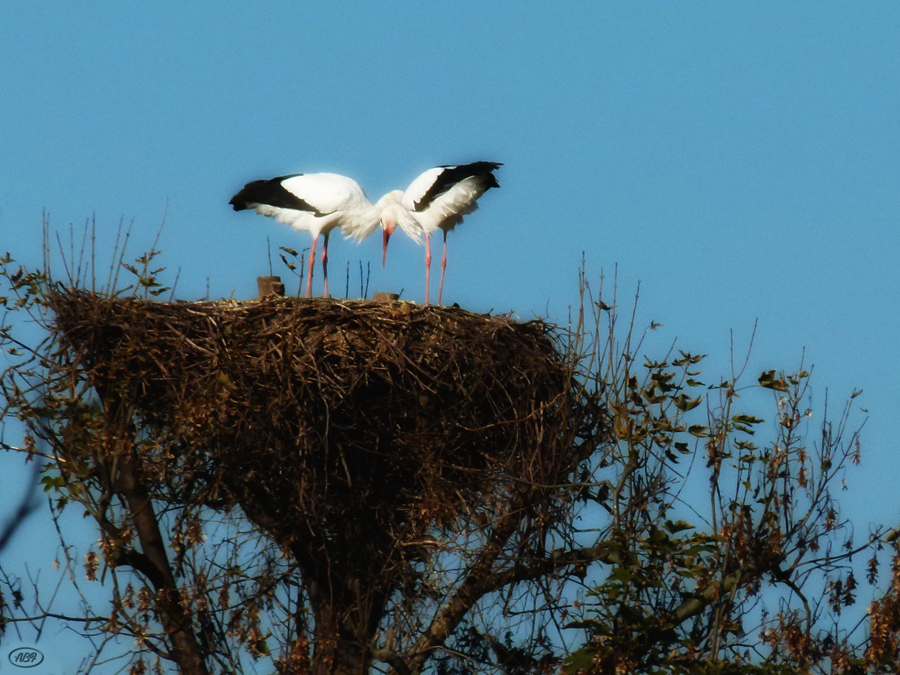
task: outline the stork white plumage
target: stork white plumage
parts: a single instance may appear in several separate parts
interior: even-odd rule
[[[431,234],[439,228],[443,233],[443,255],[441,263],[441,280],[438,301],[440,306],[447,260],[446,251],[447,234],[462,222],[464,216],[478,209],[477,201],[489,188],[500,187],[493,173],[503,164],[494,162],[480,161],[463,165],[435,167],[426,171],[416,178],[405,191],[389,193],[384,199],[393,195],[382,211],[381,224],[383,231],[383,266],[386,259],[388,241],[398,224],[404,232],[419,241],[418,231],[424,233],[426,252],[425,260],[426,270],[425,305],[429,304],[431,253]]]
[[[249,182],[229,201],[235,211],[254,209],[260,214],[271,217],[298,230],[309,232],[313,238],[309,256],[306,297],[310,297],[318,235],[323,235],[322,263],[324,280],[324,295],[328,298],[327,257],[328,240],[332,230],[339,226],[345,236],[360,241],[370,235],[379,224],[382,211],[398,197],[386,195],[375,206],[370,202],[361,186],[351,178],[333,173],[315,173],[311,174],[296,174]]]

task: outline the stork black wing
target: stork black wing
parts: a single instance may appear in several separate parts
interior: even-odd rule
[[[258,180],[247,183],[229,202],[236,211],[254,208],[256,204],[264,204],[276,207],[309,212],[319,216],[323,215],[317,209],[283,186],[283,181],[304,174],[293,174],[265,180]]]
[[[415,211],[421,211],[428,207],[433,200],[445,193],[461,182],[469,178],[482,178],[484,190],[500,186],[492,172],[498,169],[503,163],[483,161],[478,161],[469,164],[453,166],[443,166],[437,167],[442,169],[431,186],[420,199],[415,202]]]

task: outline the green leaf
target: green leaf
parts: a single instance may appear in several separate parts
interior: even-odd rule
[[[631,581],[634,577],[634,575],[623,567],[617,567],[610,573],[608,578],[611,580],[627,583]]]
[[[759,376],[758,382],[762,387],[784,392],[788,391],[788,386],[783,376],[775,378],[775,369],[771,370],[765,371]]]
[[[686,365],[693,365],[700,362],[707,356],[706,354],[700,355],[693,355],[686,351],[678,350],[682,358],[678,359],[673,362],[673,365],[680,367]]]
[[[702,401],[702,397],[697,397],[693,399],[688,398],[685,394],[680,394],[672,400],[678,409],[684,412],[690,411],[700,405]]]
[[[565,624],[564,628],[569,629],[583,629],[603,633],[609,631],[609,627],[604,623],[595,619],[586,618],[579,620],[570,622]]]
[[[47,492],[51,490],[60,490],[65,486],[65,482],[61,475],[45,475],[40,479],[40,483],[44,486],[42,491]]]
[[[737,414],[732,417],[733,422],[737,424],[749,425],[753,425],[758,424],[765,422],[765,420],[761,418],[756,417],[752,415],[741,414]]]
[[[564,662],[563,671],[569,675],[582,671],[590,669],[593,665],[596,652],[593,648],[585,647],[574,652],[566,658]]]

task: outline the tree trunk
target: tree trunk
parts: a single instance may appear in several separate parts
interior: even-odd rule
[[[315,648],[312,661],[311,675],[366,675],[371,668],[372,656],[369,646],[369,636],[359,635],[358,627],[352,625],[349,616],[353,611],[353,604],[348,601],[346,590],[337,597],[330,593],[325,597],[311,588],[310,599],[315,618]]]
[[[193,630],[191,619],[180,602],[181,596],[176,584],[158,521],[155,515],[150,495],[140,476],[140,460],[131,440],[123,433],[120,442],[120,468],[115,487],[125,500],[140,544],[144,562],[141,566],[156,592],[156,604],[162,625],[171,642],[170,659],[178,665],[180,675],[207,675],[208,671],[200,651],[198,642]]]
[[[320,570],[319,580],[308,584],[310,603],[315,622],[315,645],[311,670],[312,675],[367,675],[373,666],[374,656],[371,648],[383,613],[386,600],[386,593],[375,586],[383,581],[377,579],[368,584],[355,580],[336,579],[324,570]]]

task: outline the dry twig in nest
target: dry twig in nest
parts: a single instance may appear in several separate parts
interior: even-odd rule
[[[120,422],[145,431],[145,469],[158,497],[179,504],[198,498],[215,507],[240,504],[248,516],[290,548],[303,541],[306,550],[356,550],[370,564],[418,554],[413,543],[434,527],[451,527],[473,498],[510,479],[538,483],[559,475],[566,458],[559,422],[571,375],[557,350],[550,326],[540,321],[518,323],[504,317],[479,315],[455,308],[422,307],[406,303],[279,298],[250,302],[165,303],[103,296],[67,289],[51,299],[64,349],[71,351],[108,408],[123,411]]]

